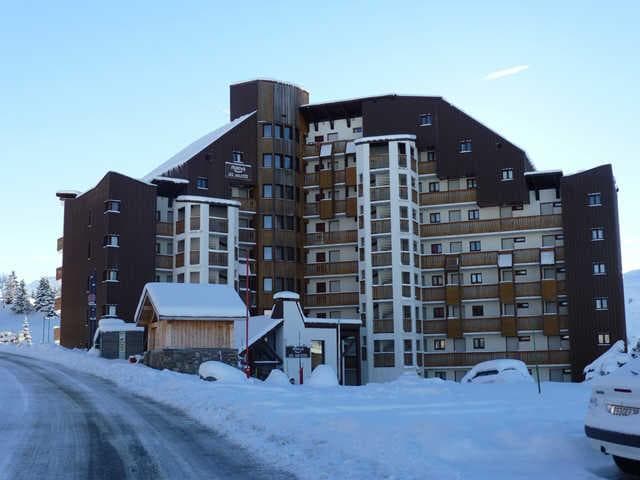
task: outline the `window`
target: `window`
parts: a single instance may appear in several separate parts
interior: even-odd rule
[[[338,133],[336,132],[327,133],[327,137],[326,135],[327,141],[334,141],[338,140]]]
[[[519,336],[518,339],[519,342],[529,342],[531,341],[531,337],[529,336]]]
[[[273,258],[273,251],[271,246],[264,246],[263,249],[263,260],[272,260]]]
[[[433,275],[431,278],[432,282],[432,286],[442,286],[443,284],[443,279],[442,275]]]
[[[445,350],[446,348],[446,339],[434,339],[433,346],[434,346],[434,350]]]
[[[428,149],[426,153],[426,161],[429,162],[434,162],[436,159],[436,153],[434,149]]]
[[[467,179],[467,189],[477,189],[477,180],[474,178],[471,178]]]
[[[431,254],[441,254],[442,252],[442,244],[431,244]]]
[[[481,251],[481,242],[479,241],[470,241],[469,244],[469,248],[471,252],[477,251]]]
[[[555,246],[555,236],[553,235],[543,235],[542,238],[542,246],[545,247],[550,247]]]
[[[598,341],[598,345],[610,345],[610,334],[608,333],[599,333],[597,336]]]
[[[472,146],[471,139],[466,139],[459,142],[459,152],[462,153],[470,153],[472,150]]]
[[[518,269],[520,270],[516,270],[515,273],[516,276],[526,276],[527,274],[527,270],[525,269]]]
[[[103,242],[103,246],[108,247],[119,247],[119,235],[114,234],[110,234],[105,236]]]
[[[513,280],[513,271],[510,269],[502,269],[500,273],[501,281],[506,282],[512,282]]]
[[[473,341],[473,348],[476,349],[485,349],[485,338],[481,337],[479,338],[474,338]]]
[[[514,247],[514,239],[512,238],[505,238],[501,239],[501,249],[506,250],[512,250]]]
[[[420,114],[419,119],[419,125],[422,126],[428,126],[432,125],[432,115],[431,113],[427,113],[425,114]]]
[[[602,193],[599,192],[595,193],[589,193],[588,196],[588,206],[601,206],[601,194]]]
[[[516,304],[517,309],[528,309],[529,307],[529,303],[527,302],[520,302]]]
[[[605,297],[599,297],[594,299],[595,309],[598,310],[608,310],[608,299]]]
[[[352,131],[354,132],[352,133],[362,133],[362,127],[353,127]]]
[[[263,291],[267,292],[271,292],[273,288],[273,281],[272,277],[264,277],[263,280]]]
[[[450,242],[450,247],[449,249],[450,253],[460,253],[462,250],[462,242],[458,241],[454,242]]]
[[[102,316],[108,316],[113,317],[117,316],[117,305],[115,304],[104,304],[102,308]]]
[[[311,340],[310,350],[311,360],[311,367],[313,371],[317,366],[325,363],[325,342],[322,340]]]
[[[544,314],[557,314],[557,303],[554,301],[544,301],[544,303],[543,310]]]
[[[107,212],[116,213],[120,212],[120,208],[121,202],[118,200],[107,200],[105,203],[105,213]]]
[[[284,138],[288,140],[292,140],[293,136],[292,129],[293,128],[289,126],[285,126],[284,129]]]
[[[505,168],[507,169],[502,169],[501,172],[500,177],[501,181],[509,181],[513,180],[514,176],[512,168]]]
[[[198,177],[196,181],[196,185],[198,189],[208,189],[208,178],[204,177]]]
[[[329,282],[329,292],[332,293],[336,293],[340,292],[340,280],[333,280]]]
[[[552,267],[546,267],[542,269],[542,278],[545,280],[552,280],[556,279],[556,269]]]
[[[190,272],[190,274],[189,283],[194,284],[196,284],[200,282],[200,273],[196,271],[192,272]]]
[[[317,143],[319,143],[324,141],[324,135],[318,135],[314,137],[314,141]]]
[[[340,251],[338,250],[332,250],[330,251],[329,252],[329,262],[339,262],[340,260]]]
[[[266,229],[272,229],[273,227],[273,216],[271,215],[263,215],[263,228]]]
[[[479,220],[480,216],[480,212],[479,209],[473,209],[468,211],[468,220]]]
[[[263,159],[262,166],[265,168],[272,168],[273,164],[273,157],[271,153],[266,153],[264,154],[263,155]]]
[[[472,308],[472,316],[476,317],[479,316],[484,316],[484,309],[483,305],[473,305]]]
[[[273,137],[273,129],[271,124],[263,124],[262,127],[262,133],[263,138],[269,138]]]
[[[526,242],[526,238],[524,237],[514,237],[513,239],[514,243],[524,243]]]
[[[109,268],[103,271],[103,281],[108,282],[118,282],[118,270],[115,268]]]
[[[271,184],[263,184],[262,190],[262,194],[263,198],[272,198],[273,195],[272,186]]]
[[[604,240],[604,228],[600,227],[596,228],[591,229],[592,234],[591,239],[592,237],[592,241],[599,241]]]
[[[472,273],[470,276],[471,283],[474,284],[481,284],[482,282],[482,273]]]
[[[428,185],[428,190],[430,193],[439,192],[440,190],[440,183],[438,182],[429,182]]]
[[[232,154],[232,160],[235,162],[242,162],[243,160],[243,153],[239,151],[233,151]]]
[[[444,318],[445,314],[445,312],[444,307],[434,307],[433,310],[433,318]]]
[[[283,168],[288,169],[293,169],[293,161],[292,156],[288,155],[285,155],[284,157]]]
[[[457,222],[461,221],[461,210],[449,210],[448,213],[449,218],[449,222]]]
[[[434,213],[430,213],[429,215],[429,219],[430,223],[440,223],[441,221],[441,214],[438,212]]]
[[[544,203],[540,203],[540,215],[552,215],[554,212],[554,206],[553,202],[546,202]]]
[[[604,263],[597,262],[593,262],[593,274],[596,275],[602,275],[606,274],[606,268]]]
[[[282,138],[282,126],[278,124],[275,124],[274,127],[274,131],[273,129],[274,135],[272,135],[276,138]]]

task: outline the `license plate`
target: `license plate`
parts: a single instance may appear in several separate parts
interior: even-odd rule
[[[619,405],[615,405],[609,404],[607,408],[609,413],[616,416],[627,416],[636,415],[640,413],[640,408]]]

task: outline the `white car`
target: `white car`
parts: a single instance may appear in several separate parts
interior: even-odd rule
[[[593,380],[590,403],[585,423],[585,433],[595,448],[605,454],[612,455],[617,466],[626,473],[640,475],[640,360],[633,360],[613,373]]]
[[[529,373],[525,364],[521,360],[503,359],[482,362],[476,365],[462,378],[461,383],[510,383],[533,382],[533,379]]]

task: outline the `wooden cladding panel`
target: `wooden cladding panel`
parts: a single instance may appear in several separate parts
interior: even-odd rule
[[[501,317],[501,332],[503,336],[508,337],[513,337],[517,336],[517,321],[515,317]]]
[[[543,320],[543,332],[545,336],[555,336],[560,335],[560,323],[558,315],[544,315]]]
[[[543,300],[555,301],[557,297],[557,282],[554,280],[541,280],[541,293]]]
[[[447,338],[462,338],[463,336],[462,319],[447,319]]]
[[[350,186],[355,187],[357,184],[357,178],[356,167],[349,167],[345,169],[345,182],[347,186]]]
[[[558,228],[562,227],[562,219],[561,215],[546,215],[542,216],[515,217],[485,220],[455,222],[435,224],[421,224],[421,236],[425,237],[434,236],[485,233],[504,231],[536,229],[545,228]]]
[[[329,219],[334,217],[334,207],[333,200],[330,199],[326,200],[322,200],[319,202],[320,206],[319,212],[321,219]]]
[[[499,296],[501,303],[514,303],[515,293],[514,284],[510,282],[506,283],[499,283]]]
[[[516,297],[540,296],[541,292],[540,282],[524,282],[522,283],[515,283],[515,291]]]
[[[352,217],[356,217],[357,215],[357,198],[353,197],[346,199],[346,206],[345,211],[346,215]]]
[[[158,326],[154,343],[154,348],[233,348],[233,331],[234,325],[233,321],[178,320],[172,321],[163,320],[158,322]]]
[[[319,185],[321,189],[332,189],[334,184],[333,171],[331,170],[324,170],[319,172]]]
[[[530,351],[508,352],[457,353],[452,353],[424,354],[423,359],[424,367],[457,366],[473,366],[481,362],[496,359],[517,359],[522,361],[529,365],[538,364],[570,364],[570,352],[567,350],[553,350],[551,351]]]
[[[445,295],[447,305],[457,305],[460,301],[460,289],[457,285],[455,286],[447,286],[445,290]]]
[[[456,190],[437,192],[424,192],[420,194],[420,205],[431,205],[448,204],[468,202],[475,202],[477,195],[476,190],[472,189],[468,189],[464,190]]]

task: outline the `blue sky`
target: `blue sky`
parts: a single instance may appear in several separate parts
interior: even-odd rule
[[[86,189],[96,183],[108,169],[139,177],[198,137],[228,120],[228,84],[257,77],[273,77],[304,85],[315,101],[393,92],[442,96],[525,149],[538,169],[562,168],[566,173],[612,162],[619,187],[624,271],[640,268],[640,231],[634,209],[640,204],[639,171],[635,149],[637,125],[640,31],[637,27],[639,2],[460,2],[395,2],[391,4],[367,2],[276,2],[263,2],[201,2],[0,2],[0,200],[5,207],[0,247],[0,272],[14,269],[28,281],[52,272],[62,261],[55,251],[55,239],[62,234],[62,208],[54,194],[60,188]],[[515,66],[529,66],[517,73],[489,81],[487,74]]]

